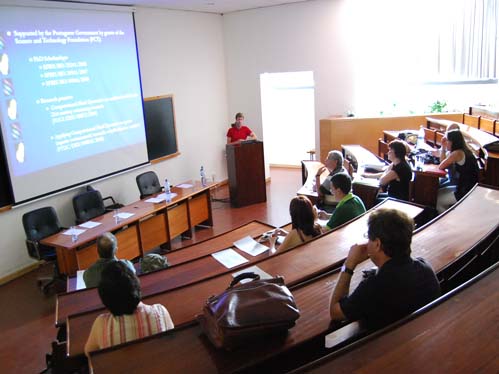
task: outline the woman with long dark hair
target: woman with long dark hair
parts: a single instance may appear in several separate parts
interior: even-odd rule
[[[289,209],[291,218],[292,229],[286,237],[283,243],[279,246],[278,250],[281,251],[287,250],[308,241],[322,233],[321,227],[317,222],[317,214],[312,204],[308,198],[304,196],[297,196],[291,200]],[[276,230],[274,235],[282,235],[283,231],[281,230]]]
[[[437,205],[437,209],[440,213],[447,209],[469,192],[478,181],[478,164],[475,156],[472,151],[468,146],[460,130],[453,130],[448,132],[442,140],[442,155],[446,155],[446,151],[451,152],[440,162],[439,169],[444,170],[454,165],[457,176],[457,185],[445,187],[439,190]]]

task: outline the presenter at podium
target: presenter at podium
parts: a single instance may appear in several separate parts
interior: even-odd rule
[[[231,124],[231,128],[227,131],[227,144],[235,143],[249,139],[256,140],[256,137],[252,130],[243,124],[244,120],[244,116],[243,113],[237,113],[235,116],[235,123]]]

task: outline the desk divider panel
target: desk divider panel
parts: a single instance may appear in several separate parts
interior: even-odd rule
[[[139,222],[139,228],[141,244],[142,248],[144,252],[152,249],[164,243],[168,242],[167,230],[165,216],[164,211],[162,213],[149,217]]]
[[[79,269],[86,269],[90,267],[93,263],[95,263],[98,257],[97,250],[97,246],[95,242],[94,243],[90,245],[80,249],[76,250],[76,258],[78,266],[76,267]]]
[[[194,226],[203,222],[207,221],[209,218],[209,205],[208,196],[205,194],[200,194],[202,195],[196,196],[189,200],[188,205],[189,203],[189,214],[190,218],[191,226]]]
[[[132,225],[125,229],[114,234],[119,242],[117,254],[118,258],[131,260],[136,258],[142,255],[142,252],[140,248],[139,240],[138,229],[137,225]]]
[[[169,231],[170,240],[176,237],[189,230],[189,218],[188,214],[187,203],[184,202],[171,208],[167,208],[167,216]]]

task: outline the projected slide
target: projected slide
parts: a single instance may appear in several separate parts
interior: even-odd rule
[[[2,131],[16,200],[30,198],[33,194],[26,189],[25,183],[58,176],[62,171],[63,185],[48,183],[43,192],[47,192],[107,174],[147,161],[147,157],[139,75],[132,14],[124,12],[115,13],[107,11],[13,7],[0,7],[0,104]],[[81,168],[72,172],[60,170],[68,167]]]

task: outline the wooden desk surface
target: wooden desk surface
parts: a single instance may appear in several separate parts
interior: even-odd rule
[[[287,285],[296,284],[316,275],[340,266],[344,260],[351,245],[356,242],[365,241],[363,235],[367,228],[367,220],[371,211],[328,233],[289,251],[261,260],[256,265],[272,276],[280,275],[284,277]],[[211,295],[220,293],[227,287],[232,279],[231,272],[215,277],[143,299],[146,304],[161,303],[168,309],[176,326],[192,322],[194,318],[202,309],[203,304]],[[68,352],[71,356],[81,354],[92,324],[95,319],[102,311],[95,311],[78,315],[69,316],[67,320],[68,342]],[[421,207],[389,199],[376,207],[401,209],[413,218],[422,211]]]
[[[231,372],[271,357],[330,332],[329,297],[339,274],[335,273],[311,282],[299,285],[292,290],[302,315],[284,339],[268,339],[257,345],[252,345],[230,353],[214,349],[206,340],[197,324],[183,329],[178,329],[117,347],[93,353],[91,359],[95,373],[103,373],[115,370],[125,373],[145,370],[152,373],[161,372],[166,367],[175,372]],[[456,259],[462,256],[498,227],[497,216],[499,216],[499,191],[478,186],[467,197],[433,222],[419,229],[413,237],[412,256],[424,256],[437,272],[445,268]],[[320,241],[316,240],[299,249],[314,251],[314,255],[307,258],[320,258]],[[354,274],[351,289],[355,288],[361,280],[362,269],[373,266],[369,261],[365,261]],[[335,251],[347,252],[349,244],[356,240],[352,236],[349,240],[335,241]],[[476,219],[469,223],[468,216],[473,209],[476,213]],[[325,236],[322,241],[338,239],[331,234],[329,238]],[[178,360],[187,355],[191,360]],[[126,359],[134,356],[134,360]]]
[[[248,235],[254,238],[275,227],[257,221],[253,221],[240,227],[193,245],[178,250],[168,254],[167,259],[171,265],[169,268],[148,274],[144,274],[139,277],[141,283],[142,295],[145,297],[198,281],[204,278],[229,271],[236,271],[232,269],[226,269],[210,255],[215,252],[232,247],[234,242]],[[56,325],[61,326],[69,315],[94,310],[100,310],[104,307],[100,300],[96,287],[57,295],[56,307]],[[267,253],[254,257],[235,249],[240,254],[252,262],[267,257]]]
[[[302,368],[308,373],[352,373],[356,372],[369,373],[464,373],[480,372],[499,373],[499,349],[497,331],[499,291],[499,270],[496,265],[496,269],[425,313],[406,323],[373,339],[363,341],[346,348],[345,351],[323,360],[315,365]]]

